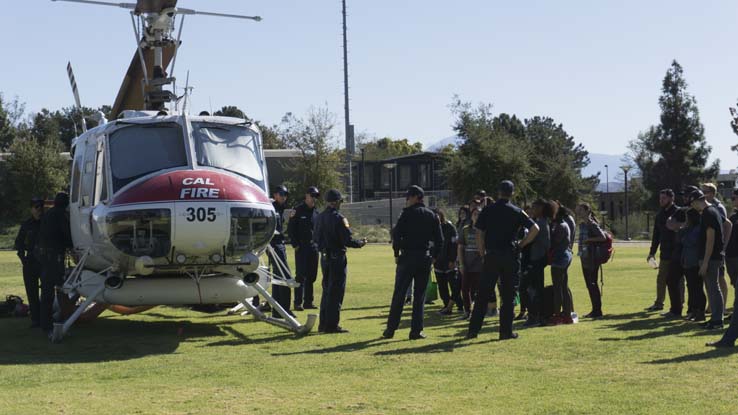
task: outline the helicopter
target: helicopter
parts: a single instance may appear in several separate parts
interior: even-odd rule
[[[183,96],[176,96],[176,79],[173,75],[185,16],[202,15],[261,21],[261,17],[196,11],[177,7],[177,0],[139,0],[135,3],[113,3],[83,0],[51,0],[122,8],[129,10],[136,40],[136,50],[111,111],[117,119],[107,121],[101,112],[97,117],[98,126],[88,130],[82,118],[83,133],[73,140],[69,214],[76,264],[66,278],[60,294],[76,300],[76,307],[63,322],[55,323],[51,336],[53,342],[60,342],[80,317],[110,309],[127,315],[161,305],[238,304],[231,310],[303,335],[310,332],[318,316],[309,314],[304,325],[280,306],[266,290],[272,283],[293,288],[299,286],[284,263],[275,255],[269,243],[275,233],[276,213],[269,199],[269,184],[260,131],[257,126],[244,119],[203,114],[192,116],[187,112],[188,86]],[[257,295],[263,297],[282,318],[269,317],[249,300]],[[67,68],[77,107],[82,108],[70,63]],[[261,261],[266,252],[274,262],[274,273]]]

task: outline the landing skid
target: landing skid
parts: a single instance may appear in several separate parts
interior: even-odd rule
[[[293,332],[299,336],[308,334],[314,326],[318,316],[314,314],[308,314],[306,323],[302,325],[292,316],[257,282],[250,284],[259,294],[265,298],[272,308],[278,312],[282,319],[275,318],[267,315],[261,311],[258,307],[253,305],[246,299],[240,302],[241,307],[237,306],[230,310],[230,312],[236,312],[245,307],[256,320],[268,323]]]

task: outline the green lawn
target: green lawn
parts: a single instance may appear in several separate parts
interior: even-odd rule
[[[464,342],[465,323],[437,316],[438,302],[427,309],[426,329],[427,341],[407,341],[407,318],[394,340],[380,340],[393,284],[393,263],[389,247],[373,246],[350,253],[349,278],[342,323],[351,333],[340,335],[311,335],[299,339],[277,328],[236,316],[214,315],[163,307],[127,318],[106,313],[96,322],[78,326],[62,344],[51,345],[39,332],[29,330],[25,319],[0,319],[0,413],[131,414],[323,414],[327,413],[556,414],[738,414],[738,353],[704,348],[704,342],[716,339],[718,334],[703,332],[692,323],[664,320],[641,311],[653,301],[655,274],[645,265],[646,248],[620,248],[614,261],[606,267],[604,295],[605,319],[572,325],[519,330],[519,341],[497,342],[497,319],[490,319],[477,340]],[[19,268],[13,252],[0,253],[0,294],[23,293]],[[590,310],[580,271],[574,267],[571,280],[576,308],[582,315]]]

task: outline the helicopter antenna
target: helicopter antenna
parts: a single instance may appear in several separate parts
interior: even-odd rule
[[[242,19],[260,22],[262,18],[258,16],[208,12],[176,7],[178,0],[139,0],[135,3],[119,3],[90,0],[51,0],[56,1],[116,7],[130,10],[136,43],[137,52],[121,87],[113,109],[114,116],[126,109],[140,109],[135,107],[140,105],[142,96],[144,109],[158,111],[164,109],[166,103],[176,102],[178,98],[176,94],[176,79],[173,75],[178,49],[181,43],[181,35],[185,15],[198,15]],[[174,36],[176,14],[181,15],[176,40]],[[138,95],[134,89],[140,79],[142,94]],[[170,74],[165,73],[170,60],[172,64]],[[165,90],[166,85],[171,85],[173,91]]]
[[[82,127],[83,133],[87,131],[87,127],[85,118],[83,113],[77,85],[71,64],[69,61],[67,67],[67,72],[72,90],[74,97],[76,106],[80,113],[82,121]],[[75,124],[75,136],[76,134],[76,122]]]

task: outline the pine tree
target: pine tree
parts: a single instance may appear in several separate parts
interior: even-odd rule
[[[653,202],[661,189],[668,188],[679,190],[688,185],[694,185],[715,178],[719,169],[719,160],[708,166],[708,160],[712,149],[706,142],[704,127],[700,121],[696,100],[687,90],[687,83],[684,77],[682,67],[675,59],[667,71],[662,84],[662,94],[658,101],[661,111],[660,123],[640,134],[630,145],[632,156],[643,176],[643,185],[651,194]]]

